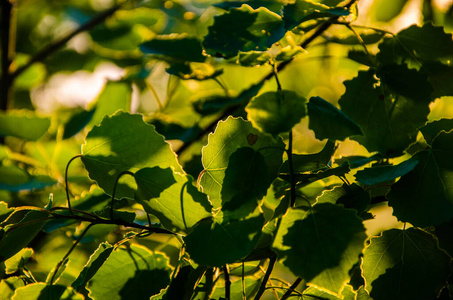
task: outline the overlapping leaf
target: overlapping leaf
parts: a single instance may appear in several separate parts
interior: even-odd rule
[[[453,132],[446,133],[442,132],[432,141],[432,148],[418,153],[413,157],[419,162],[412,171],[401,177],[399,181],[393,185],[387,197],[389,201],[389,205],[393,207],[395,216],[402,221],[411,223],[415,226],[426,227],[424,226],[437,225],[449,221],[453,216]]]
[[[156,132],[153,126],[145,123],[141,115],[133,115],[119,111],[114,115],[104,118],[100,125],[95,127],[88,133],[85,144],[82,147],[82,160],[92,179],[97,181],[98,185],[102,188],[110,195],[113,191],[113,186],[119,174],[124,171],[135,172],[144,168],[151,168],[157,166],[164,168],[173,168],[175,171],[182,172],[181,168],[174,153],[161,135]],[[126,175],[119,183],[116,192],[117,198],[126,197],[133,199],[136,187],[134,178]]]
[[[231,200],[231,196],[237,194],[236,187],[231,185],[224,186],[224,181],[227,173],[236,174],[243,172],[242,178],[256,174],[256,170],[250,168],[254,161],[241,165],[235,162],[235,166],[229,167],[229,162],[230,158],[238,149],[247,147],[254,151],[252,152],[243,153],[238,156],[237,162],[241,161],[245,155],[253,154],[257,157],[263,158],[264,162],[267,167],[267,184],[270,184],[276,177],[282,161],[282,157],[284,149],[284,145],[281,139],[259,132],[257,129],[253,128],[251,123],[240,118],[234,118],[230,117],[225,121],[220,121],[214,133],[209,136],[208,145],[203,148],[203,152],[202,162],[205,169],[201,176],[199,182],[204,193],[207,194],[214,208],[221,206]],[[259,194],[255,194],[254,197],[259,197]],[[243,189],[247,189],[246,185]]]
[[[271,92],[267,92],[255,98],[247,105],[246,110],[249,118],[255,127],[266,133],[276,134],[290,131],[306,114],[306,99],[294,92],[289,90],[281,90],[283,91]]]
[[[401,176],[405,175],[411,171],[417,166],[418,162],[416,159],[409,159],[397,165],[382,166],[378,166],[370,168],[366,168],[357,172],[355,176],[357,181],[363,184],[370,185],[380,184],[386,182],[394,180]]]
[[[319,97],[312,97],[307,104],[309,119],[309,128],[313,130],[317,139],[321,140],[325,139],[342,140],[354,135],[363,135],[359,125],[357,124],[332,104],[325,100]]]
[[[339,101],[342,110],[357,123],[359,124],[365,136],[357,136],[351,137],[366,147],[370,151],[378,151],[383,155],[391,157],[400,155],[406,147],[415,140],[418,128],[424,125],[427,120],[431,98],[422,98],[415,92],[423,91],[419,94],[424,94],[424,88],[430,85],[427,83],[414,87],[411,81],[415,74],[406,67],[402,66],[397,70],[401,71],[398,88],[393,83],[386,87],[387,80],[378,81],[373,71],[360,71],[357,77],[350,81],[345,81],[346,91]]]
[[[136,196],[136,200],[143,205],[146,212],[155,215],[168,230],[187,232],[200,220],[211,216],[211,206],[206,195],[198,191],[192,184],[193,178],[187,175],[183,175],[176,173],[174,175],[170,168],[162,169],[158,167],[146,168],[139,171],[134,175],[138,188]]]
[[[400,230],[394,229],[384,232],[381,236],[372,238],[371,243],[364,252],[362,267],[366,285],[366,290],[370,292],[370,296],[376,300],[388,300],[411,299],[418,300],[435,299],[444,285],[450,273],[449,263],[450,259],[447,254],[438,248],[436,240],[429,234],[421,230],[413,228],[406,230]]]
[[[283,260],[283,264],[289,268],[294,274],[303,278],[307,282],[329,290],[335,293],[339,293],[343,285],[349,278],[348,272],[359,259],[359,255],[362,251],[366,237],[365,230],[361,221],[356,215],[355,211],[347,209],[328,203],[314,205],[310,210],[290,209],[283,218],[276,236],[273,247],[277,250],[279,258]]]
[[[420,129],[420,131],[423,135],[427,143],[431,145],[435,137],[442,131],[448,132],[452,130],[453,128],[453,119],[443,119],[439,120],[428,123]]]
[[[87,287],[90,297],[101,300],[106,299],[111,300],[128,298],[132,295],[136,299],[148,299],[167,286],[170,280],[170,276],[171,268],[168,263],[168,258],[161,253],[153,252],[142,246],[132,245],[128,249],[120,248],[112,252],[90,280]]]
[[[453,44],[452,35],[446,33],[442,27],[435,26],[428,22],[421,27],[417,25],[413,25],[408,28],[401,31],[394,37],[386,38],[379,46],[380,51],[377,56],[378,60],[383,64],[394,63],[401,63],[403,60],[408,59],[418,63],[426,61],[445,61],[453,57]]]
[[[200,41],[196,38],[185,35],[181,35],[171,34],[173,35],[157,36],[152,39],[140,45],[140,49],[143,53],[152,55],[167,61],[184,63],[185,61],[201,62],[205,61],[206,57],[202,55],[203,50]]]
[[[192,259],[199,264],[209,266],[221,266],[236,262],[245,257],[250,253],[256,244],[261,234],[265,219],[257,209],[255,212],[249,215],[237,216],[234,219],[221,212],[211,218],[204,219],[194,226],[193,231],[184,238],[186,245],[186,249]]]
[[[313,1],[296,1],[296,2],[285,5],[283,9],[283,18],[285,25],[285,29],[290,30],[292,29],[301,23],[310,20],[321,18],[336,16],[346,16],[350,14],[349,10],[342,7],[331,7],[325,4],[312,2]]]
[[[283,25],[283,20],[276,14],[262,7],[255,10],[247,5],[243,5],[239,8],[232,8],[226,13],[214,18],[214,24],[208,28],[210,33],[204,38],[203,44],[209,54],[229,57],[237,55],[238,51],[262,50],[266,50],[283,37],[286,31]]]
[[[83,295],[75,292],[71,287],[67,287],[63,285],[48,285],[44,283],[33,283],[23,287],[19,287],[15,292],[12,298],[14,300],[19,300],[23,299],[32,300],[52,300],[56,299],[67,300],[82,300],[86,298]]]

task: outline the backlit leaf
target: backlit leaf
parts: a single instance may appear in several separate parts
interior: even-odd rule
[[[264,217],[258,212],[242,218],[238,219],[225,218],[224,214],[220,212],[212,218],[208,218],[201,221],[195,225],[192,232],[184,238],[186,245],[186,249],[192,259],[199,264],[209,266],[223,266],[223,265],[236,262],[245,257],[250,253],[257,242],[262,230],[264,223]]]
[[[168,258],[161,253],[153,252],[142,246],[132,245],[126,249],[119,248],[111,253],[95,274],[89,281],[87,288],[89,291],[89,296],[98,300],[118,300],[127,298],[132,295],[136,299],[148,299],[159,292],[168,285],[170,278],[171,268],[168,264]]]
[[[378,151],[383,155],[391,157],[401,155],[404,149],[411,143],[415,141],[417,129],[425,124],[429,111],[430,98],[422,100],[409,98],[402,95],[393,95],[385,92],[382,81],[380,86],[372,71],[369,71],[360,71],[357,77],[344,83],[346,87],[346,91],[339,101],[342,110],[357,123],[359,124],[364,134],[363,136],[353,136],[352,139],[356,140],[368,149],[368,151]],[[402,92],[402,88],[409,91],[410,87],[401,86],[397,89]],[[410,78],[406,78],[403,83],[411,85]]]
[[[421,133],[422,133],[427,143],[431,145],[435,137],[442,131],[448,132],[452,130],[453,128],[453,119],[442,119],[440,120],[439,120],[428,123],[424,126],[420,128]]]
[[[312,154],[293,154],[293,167],[295,173],[302,173],[320,170],[321,169],[325,169],[329,164],[334,153],[336,149],[334,141],[328,140],[327,141],[323,148],[320,152]],[[285,161],[282,166],[280,170],[281,173],[290,173],[288,161]]]
[[[20,300],[24,299],[31,300],[82,300],[86,298],[83,295],[75,292],[71,287],[67,287],[63,285],[48,285],[44,283],[33,283],[16,289],[14,296],[11,298],[14,300]]]
[[[187,232],[200,220],[211,216],[211,206],[206,195],[198,191],[192,184],[193,177],[176,173],[171,174],[171,169],[161,169],[156,167],[143,169],[137,172],[134,176],[136,180],[138,188],[136,196],[136,200],[142,204],[147,213],[155,215],[161,222],[164,227],[172,231]]]
[[[85,286],[88,281],[94,276],[99,269],[105,262],[108,258],[114,249],[110,244],[106,243],[101,243],[94,253],[91,255],[89,260],[82,271],[77,278],[72,284],[73,288],[78,291]]]
[[[346,115],[332,104],[325,100],[319,97],[311,97],[307,105],[309,118],[309,128],[313,130],[317,139],[321,140],[325,139],[342,140],[354,135],[363,135],[359,125],[352,120]]]
[[[391,191],[386,196],[389,201],[389,205],[394,208],[394,215],[400,220],[404,222],[409,222],[416,226],[424,227],[431,225],[437,225],[449,221],[453,216],[453,132],[446,133],[442,132],[433,140],[432,149],[424,150],[414,155],[414,159],[418,160],[418,163],[412,171],[401,177],[401,179],[391,187]]]
[[[29,211],[21,221],[17,223],[8,225],[2,229],[6,230],[0,241],[0,261],[4,261],[17,253],[31,242],[35,236],[39,233],[46,222],[49,215],[48,213],[39,211]]]
[[[103,89],[99,95],[95,103],[94,112],[90,120],[89,125],[91,127],[100,123],[105,116],[113,114],[119,110],[123,110],[127,111],[130,106],[131,99],[132,89],[131,83],[126,81],[108,81]]]
[[[394,229],[384,232],[381,236],[372,238],[371,243],[366,249],[364,253],[362,268],[367,290],[372,298],[376,300],[411,299],[417,300],[436,299],[442,287],[446,284],[446,280],[450,273],[449,264],[450,258],[438,248],[436,240],[429,234],[421,230],[413,228],[406,230],[400,230]]]
[[[214,55],[220,55],[228,57],[235,56],[240,51],[247,52],[245,51],[255,50],[259,51],[266,50],[283,37],[286,31],[283,27],[283,21],[278,15],[262,7],[255,10],[247,5],[242,5],[241,8],[231,8],[227,13],[214,17],[214,24],[208,28],[209,32],[204,39],[203,44],[209,54]]]
[[[196,38],[185,35],[181,35],[171,34],[173,35],[157,36],[150,40],[140,45],[140,49],[143,53],[151,55],[164,60],[183,62],[190,61],[197,62],[201,62],[205,61],[206,57],[202,55],[203,50],[200,41]]]
[[[435,26],[428,22],[421,27],[417,25],[413,25],[408,28],[401,31],[394,37],[386,38],[379,46],[380,51],[377,55],[378,60],[383,64],[394,63],[399,63],[407,59],[409,59],[418,63],[425,61],[445,61],[453,57],[453,45],[452,34],[447,34],[442,27]]]
[[[138,115],[133,115],[119,111],[114,115],[104,118],[100,125],[95,127],[88,133],[85,144],[82,147],[82,160],[92,179],[97,181],[99,185],[106,193],[111,194],[113,190],[113,186],[119,174],[124,171],[134,172],[147,167],[153,167],[158,166],[162,168],[173,167],[175,171],[182,172],[181,168],[174,153],[161,135],[156,132],[153,126],[145,123],[142,116]],[[134,199],[135,181],[131,176],[125,176],[120,181],[115,194],[117,198],[126,197]]]
[[[15,289],[25,286],[25,283],[22,277],[9,277],[1,280],[0,285],[0,300],[8,300],[12,299],[13,294],[14,296]]]
[[[7,273],[5,274],[12,274],[18,271],[18,270],[22,270],[27,262],[29,260],[33,253],[33,249],[31,248],[23,248],[23,249],[10,258],[5,261],[4,263],[6,268],[5,272]]]
[[[306,99],[303,97],[292,91],[286,90],[265,93],[255,98],[247,105],[246,110],[249,118],[255,127],[261,130],[261,131],[273,134],[290,131],[306,114]]]
[[[283,11],[283,18],[285,25],[285,29],[290,30],[292,29],[301,23],[310,20],[320,18],[336,16],[346,16],[350,14],[349,10],[341,7],[330,7],[324,4],[312,2],[313,1],[296,1],[295,3],[291,3],[284,6]]]
[[[49,118],[37,116],[33,111],[26,111],[10,110],[6,113],[4,112],[0,112],[0,136],[4,137],[9,136],[15,137],[27,140],[35,141],[42,137],[46,133],[49,128],[51,123]]]
[[[366,237],[364,226],[354,210],[347,209],[328,203],[314,205],[309,211],[291,208],[283,218],[276,236],[273,246],[277,251],[279,259],[297,276],[301,277],[309,283],[329,290],[335,293],[339,293],[343,285],[349,278],[348,272],[358,260],[363,248]]]
[[[357,181],[363,184],[370,185],[374,185],[379,184],[397,179],[399,177],[403,176],[413,170],[417,166],[418,162],[416,159],[409,159],[397,165],[382,166],[378,166],[370,168],[366,168],[357,172],[355,176]]]
[[[372,9],[371,7],[373,14],[374,12],[374,17],[377,21],[384,22],[388,22],[390,21],[400,14],[404,7],[408,1],[409,0],[380,0],[382,1],[373,2]]]
[[[235,190],[228,192],[223,186],[230,158],[239,148],[248,147],[261,154],[267,166],[269,182],[272,182],[276,177],[282,161],[284,145],[280,138],[275,138],[270,135],[262,133],[253,127],[251,123],[240,118],[234,118],[230,117],[225,121],[220,121],[214,133],[209,135],[208,141],[208,145],[203,148],[202,153],[202,162],[205,169],[201,176],[199,182],[204,193],[207,194],[214,208],[221,206],[224,203],[222,195],[229,194],[235,194]],[[239,166],[245,172],[249,172],[245,166]]]

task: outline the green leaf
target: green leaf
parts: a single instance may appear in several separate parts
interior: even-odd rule
[[[17,253],[32,241],[35,236],[39,233],[46,222],[46,218],[50,215],[48,213],[39,211],[29,211],[21,221],[17,223],[8,225],[2,229],[6,230],[4,235],[0,241],[0,261],[4,261],[11,257]]]
[[[47,74],[46,65],[40,62],[36,62],[30,66],[22,73],[18,77],[14,79],[14,88],[20,90],[24,90],[28,91],[40,84],[42,84],[45,79]],[[16,53],[15,58],[14,65],[17,67],[22,67],[32,58],[27,55],[22,53]]]
[[[50,177],[41,175],[35,176],[30,175],[26,171],[15,165],[4,165],[0,163],[0,189],[14,192],[27,191],[42,189],[48,186],[56,184],[56,181]]]
[[[439,242],[439,247],[443,250],[444,250],[451,256],[453,256],[453,239],[450,238],[453,234],[453,222],[451,219],[451,221],[441,224],[435,227],[435,229],[434,233],[437,238]]]
[[[330,161],[336,149],[335,142],[328,140],[327,141],[323,148],[320,152],[312,154],[293,154],[293,167],[295,173],[302,173],[316,171],[324,169],[328,166]],[[280,173],[290,173],[289,162],[285,161],[280,169]]]
[[[259,51],[249,51],[247,52],[239,52],[238,59],[238,61],[240,65],[249,67],[254,66],[262,65],[266,63],[271,59],[271,55],[267,52]]]
[[[13,294],[14,296],[15,289],[25,286],[24,278],[20,277],[8,277],[10,278],[3,279],[1,280],[0,285],[0,300],[8,300],[12,299]]]
[[[422,227],[441,224],[453,218],[453,144],[453,132],[448,133],[442,132],[433,140],[432,149],[425,150],[417,153],[414,157],[419,162],[412,171],[401,177],[401,179],[391,187],[391,191],[386,196],[389,201],[389,205],[394,209],[394,215],[400,220],[404,222],[409,222],[413,225]]]
[[[383,32],[371,30],[363,30],[358,32],[358,34],[365,45],[374,44],[378,42],[384,37],[385,33]],[[355,34],[348,34],[350,35],[340,36],[329,36],[325,37],[329,42],[336,43],[344,45],[361,45],[362,43],[361,42]]]
[[[236,96],[210,95],[202,95],[201,97],[197,96],[199,98],[193,102],[193,106],[196,111],[202,115],[206,115],[216,113],[222,110],[231,106],[242,104],[244,105],[247,104],[250,99],[257,95],[264,83],[252,84],[249,88],[244,89],[241,93]]]
[[[347,209],[328,203],[314,205],[309,211],[291,208],[283,218],[276,236],[273,247],[277,250],[279,259],[297,276],[301,277],[309,283],[329,290],[335,293],[339,293],[343,285],[349,278],[348,272],[358,260],[363,248],[366,237],[364,226],[354,210]]]
[[[433,99],[431,96],[433,89],[431,85],[428,81],[427,75],[416,70],[410,69],[405,65],[388,64],[380,68],[377,74],[383,84],[392,92],[412,100],[417,103],[428,103]]]
[[[372,298],[376,300],[384,299],[388,300],[397,299],[412,299],[416,300],[435,299],[444,285],[450,273],[449,263],[450,259],[447,254],[442,251],[438,248],[436,240],[429,234],[421,230],[413,228],[406,230],[400,230],[394,229],[384,232],[381,236],[372,238],[371,243],[366,249],[364,253],[362,268],[367,290]]]
[[[402,11],[408,0],[380,0],[382,1],[373,2],[373,5],[371,6],[371,10],[373,13],[376,20],[380,22],[388,22],[392,20],[399,15]]]
[[[89,32],[93,41],[98,45],[102,47],[110,50],[123,51],[133,51],[137,49],[139,44],[143,43],[143,38],[140,34],[138,30],[134,30],[133,26],[126,24],[114,24],[110,26],[107,26],[104,24],[96,27]]]
[[[254,213],[239,219],[228,218],[223,212],[219,212],[218,214],[211,218],[204,219],[194,226],[193,231],[184,238],[186,245],[186,249],[192,259],[198,264],[209,266],[217,267],[236,262],[245,257],[252,251],[260,236],[264,222],[264,218],[258,210]]]
[[[172,167],[175,171],[182,172],[181,168],[174,153],[161,135],[156,132],[153,126],[145,123],[142,116],[138,115],[133,115],[119,111],[113,115],[105,118],[100,125],[95,127],[88,133],[85,144],[82,147],[82,160],[91,178],[97,182],[108,194],[112,193],[114,184],[119,174],[124,171],[135,172],[144,168],[158,166],[162,168]],[[135,180],[129,176],[125,176],[120,181],[116,191],[117,198],[127,197],[134,200]]]
[[[4,112],[0,112],[0,136],[6,137],[7,136],[17,137],[18,138],[28,140],[35,141],[42,137],[46,133],[49,128],[51,123],[50,118],[41,117],[37,116],[34,112],[30,111],[20,110],[10,110],[6,113]]]
[[[246,203],[253,202],[253,209],[258,205],[257,201],[266,195],[268,189],[271,183],[268,167],[262,154],[250,147],[243,147],[238,149],[230,155],[228,165],[225,171],[225,175],[221,192],[222,206],[224,210],[234,210]]]
[[[89,296],[97,300],[109,300],[124,299],[133,295],[134,299],[148,299],[167,286],[170,280],[171,267],[169,266],[168,258],[161,253],[153,252],[142,246],[136,245],[131,245],[128,249],[120,248],[112,252],[90,280],[87,288],[89,292]]]
[[[203,191],[208,197],[214,208],[220,207],[224,202],[221,195],[227,192],[223,188],[224,180],[228,166],[230,156],[240,148],[249,147],[262,155],[267,166],[269,177],[269,182],[272,182],[276,177],[282,161],[282,157],[284,149],[284,145],[280,138],[275,138],[267,134],[261,133],[257,129],[253,128],[251,123],[240,118],[234,118],[230,117],[225,121],[220,121],[214,133],[209,135],[208,141],[208,145],[203,148],[202,153],[202,161],[204,170],[199,181]]]
[[[298,25],[303,22],[315,19],[328,17],[339,16],[346,16],[350,14],[349,10],[341,7],[330,7],[326,5],[320,3],[316,3],[309,1],[297,1],[297,2],[288,4],[284,6],[283,11],[283,18],[285,25],[285,29],[290,30]]]
[[[11,300],[20,300],[24,299],[31,300],[82,300],[86,298],[83,295],[75,292],[71,287],[67,287],[62,285],[48,285],[44,283],[33,283],[17,289],[16,290],[14,295]]]
[[[317,198],[317,203],[323,203],[340,204],[347,208],[351,208],[356,210],[358,215],[362,214],[367,208],[371,201],[369,193],[361,187],[354,183],[353,184],[336,187],[332,190],[325,190],[322,195]]]
[[[408,28],[401,31],[395,36],[390,38],[386,38],[379,46],[380,51],[377,55],[378,60],[383,64],[396,63],[400,63],[407,59],[418,63],[426,61],[445,61],[451,59],[453,56],[453,45],[452,34],[447,34],[442,27],[437,27],[428,22],[421,27],[413,25]]]
[[[395,180],[399,177],[404,176],[415,168],[419,162],[415,159],[409,159],[397,165],[382,166],[378,166],[370,168],[366,168],[357,172],[355,176],[357,181],[363,184],[370,185],[374,185]]]
[[[265,93],[255,98],[247,105],[246,109],[248,117],[256,128],[260,129],[261,131],[273,134],[276,134],[290,131],[306,114],[306,99],[300,96],[295,92],[287,90],[283,90],[281,91]]]
[[[448,132],[452,130],[453,128],[453,119],[442,119],[440,120],[439,120],[428,123],[424,126],[420,128],[420,131],[423,135],[427,143],[431,145],[435,137],[442,131]]]
[[[48,274],[46,278],[46,283],[50,285],[58,282],[69,263],[69,258],[66,258],[61,264],[57,264]]]
[[[94,109],[87,111],[88,110],[83,110],[74,114],[68,121],[65,125],[64,130],[63,139],[65,139],[69,138],[73,136],[82,130],[89,123],[93,116],[95,112],[95,109]]]
[[[332,176],[343,176],[350,171],[350,165],[346,162],[341,165],[337,167],[333,168],[327,168],[316,173],[304,174],[294,174],[293,176],[299,187],[300,185],[304,186],[319,180]],[[280,174],[280,177],[288,182],[291,182],[291,174]]]
[[[127,223],[131,223],[135,220],[136,216],[137,215],[133,212],[121,211],[113,209],[113,220],[119,220],[123,221]],[[102,218],[109,219],[111,218],[110,211],[110,207],[105,207],[105,208],[99,211],[94,211],[93,213],[97,216]]]
[[[315,286],[311,286],[309,287],[303,291],[302,296],[302,300],[310,300],[314,299],[319,300],[317,299],[328,300],[340,300],[341,298],[336,296],[331,293],[324,291],[320,289]],[[342,299],[346,300],[350,299],[344,298]]]
[[[156,119],[151,120],[147,123],[154,125],[157,132],[165,137],[166,140],[178,139],[186,143],[195,140],[199,133],[200,133],[201,129],[197,124],[191,127],[184,127],[180,124],[169,122],[164,121],[166,120]]]
[[[176,173],[172,174],[170,169],[162,169],[156,167],[143,169],[137,172],[134,176],[136,180],[138,188],[136,196],[136,200],[143,205],[146,212],[155,215],[160,221],[164,227],[172,231],[187,232],[200,220],[211,216],[211,206],[206,195],[198,191],[192,184],[193,178],[187,175],[183,175]]]
[[[0,201],[0,222],[3,222],[11,213],[15,211],[15,209],[13,208],[8,208],[8,204],[6,202],[2,201]]]
[[[371,71],[360,71],[357,77],[344,83],[346,87],[346,91],[339,101],[342,111],[352,118],[355,122],[359,124],[365,136],[353,136],[352,138],[360,143],[370,151],[378,151],[385,156],[392,157],[400,155],[407,146],[416,140],[417,129],[425,124],[429,111],[430,98],[422,100],[403,97],[403,95],[393,95],[385,92],[385,86],[383,82],[379,82],[375,77],[374,73]],[[409,90],[411,85],[410,77],[399,81],[405,85],[398,88],[401,92],[402,89]]]
[[[246,52],[251,50],[260,51],[266,50],[283,37],[286,31],[283,27],[283,21],[278,15],[265,8],[261,7],[255,10],[247,5],[242,5],[241,8],[231,8],[227,13],[214,17],[214,24],[208,28],[208,35],[204,37],[203,45],[209,54],[229,57],[237,55],[238,51]]]
[[[430,83],[435,91],[431,94],[433,98],[438,98],[444,96],[453,96],[453,88],[451,84],[453,77],[453,67],[449,65],[445,65],[441,63],[437,62],[424,62],[421,71],[427,74],[429,83]]]
[[[309,118],[309,128],[313,130],[317,139],[321,140],[325,139],[342,140],[354,135],[363,135],[359,125],[352,120],[346,115],[332,104],[329,102],[319,97],[311,97],[307,105]]]
[[[162,35],[154,37],[153,39],[141,44],[140,49],[143,53],[152,55],[154,57],[168,61],[174,61],[182,63],[187,61],[198,62],[204,62],[206,58],[202,53],[203,51],[201,43],[197,38],[188,36],[184,34],[182,35],[172,34],[170,35]]]
[[[130,105],[132,92],[132,87],[130,82],[124,81],[108,81],[99,95],[95,103],[94,112],[93,116],[92,116],[88,126],[91,128],[92,127],[99,124],[105,116],[113,114],[119,110],[123,110],[127,111]]]
[[[18,271],[18,270],[22,270],[27,262],[29,260],[33,253],[33,249],[29,248],[23,248],[23,249],[8,259],[4,262],[6,268],[5,270],[6,274],[12,274]]]
[[[89,260],[75,281],[71,285],[76,291],[80,291],[102,266],[109,257],[114,249],[110,244],[106,243],[101,243],[94,253],[90,256]]]
[[[230,299],[243,299],[243,291],[245,291],[246,297],[252,299],[253,296],[258,292],[261,282],[262,281],[255,277],[244,277],[244,283],[240,280],[236,280],[231,282],[230,291]],[[225,296],[225,287],[220,280],[216,286],[214,292],[210,297],[212,299],[219,299]]]

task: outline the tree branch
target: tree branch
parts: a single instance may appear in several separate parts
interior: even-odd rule
[[[19,68],[13,73],[11,74],[11,78],[14,79],[35,63],[42,61],[55,52],[63,46],[76,35],[82,32],[89,30],[93,28],[97,25],[101,23],[107,18],[115,13],[126,1],[118,4],[100,14],[89,21],[72,32],[61,38],[51,43],[37,53],[24,65]]]

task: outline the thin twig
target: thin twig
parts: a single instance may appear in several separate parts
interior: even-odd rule
[[[303,280],[301,277],[298,277],[295,282],[294,282],[283,296],[282,296],[281,300],[283,300],[288,299],[293,292],[294,292],[297,287]]]
[[[66,166],[65,173],[65,188],[66,192],[67,204],[69,211],[72,216],[73,212],[70,201],[70,197],[68,183],[68,170],[71,163],[71,162],[77,158],[82,157],[82,155],[80,154],[75,156],[70,159]]]
[[[255,300],[259,300],[263,294],[265,292],[267,283],[272,272],[277,259],[277,257],[275,253],[274,254],[274,255],[270,257],[269,263],[268,267],[264,276],[257,294],[256,295],[254,299]]]
[[[95,225],[95,223],[90,223],[84,230],[80,235],[77,240],[76,240],[68,251],[65,255],[59,262],[56,267],[54,273],[53,273],[49,283],[49,285],[52,285],[54,281],[59,269],[63,264],[75,248],[80,241],[81,241],[84,236],[93,225]]]
[[[9,71],[10,66],[13,60],[13,55],[14,51],[12,38],[14,37],[15,28],[13,28],[12,23],[13,3],[9,0],[1,0],[1,14],[0,25],[2,29],[1,34],[1,73],[2,75],[0,89],[0,111],[6,111],[8,106],[8,101],[13,81]]]
[[[225,298],[228,300],[230,300],[231,296],[231,283],[229,275],[228,265],[225,265],[223,268],[224,272],[225,290]]]
[[[53,42],[48,45],[37,53],[24,65],[16,70],[16,71],[10,75],[14,79],[26,70],[32,65],[37,62],[42,61],[65,45],[65,44],[75,36],[82,32],[89,30],[101,23],[110,16],[114,14],[126,1],[124,1],[103,12],[89,21],[60,39]]]

